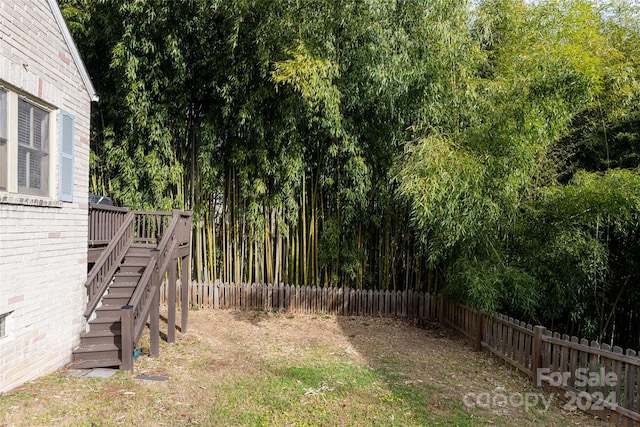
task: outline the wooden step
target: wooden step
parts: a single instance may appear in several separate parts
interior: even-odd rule
[[[112,367],[115,368],[119,368],[122,363],[120,359],[113,358],[115,359],[82,360],[79,360],[74,362],[67,368],[72,369],[81,369],[104,368]]]
[[[110,331],[114,333],[120,333],[121,329],[121,319],[119,315],[112,317],[104,317],[92,319],[89,323],[90,331]]]
[[[131,255],[127,254],[121,265],[121,266],[135,266],[144,267],[148,264],[151,257],[150,255]]]
[[[119,289],[110,289],[109,293],[103,297],[102,302],[104,306],[117,306],[121,307],[127,304],[132,296],[132,292],[115,292]]]
[[[127,252],[127,256],[150,256],[151,251],[156,249],[156,245],[149,244],[151,245],[132,245]]]
[[[113,359],[121,360],[121,356],[122,352],[120,347],[114,344],[99,344],[95,345],[80,346],[73,353],[73,361],[84,360],[90,360]]]
[[[115,275],[113,283],[137,283],[140,277],[141,277],[141,273],[125,272],[119,272]]]
[[[121,283],[112,283],[109,287],[109,293],[113,293],[126,294],[124,293],[131,295],[135,289],[137,285],[137,282],[123,282]]]
[[[127,253],[127,254],[124,259],[122,264],[129,265],[140,265],[145,266],[148,264],[149,260],[151,257],[151,252],[150,252],[146,254],[133,254]]]
[[[104,305],[95,309],[96,318],[102,318],[109,317],[109,318],[118,317],[119,319],[121,312],[121,306]]]
[[[136,273],[140,275],[143,273],[147,264],[145,263],[144,265],[126,264],[121,265],[119,268],[119,272],[122,273]]]
[[[101,345],[102,344],[113,344],[120,347],[121,343],[121,330],[115,330],[113,331],[91,331],[81,335],[81,347]]]

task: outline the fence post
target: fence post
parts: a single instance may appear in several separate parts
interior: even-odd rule
[[[133,327],[134,329],[133,320],[133,306],[129,305],[126,305],[121,308],[121,331],[122,353],[122,360],[121,369],[130,371],[133,373],[134,369],[133,362]]]
[[[542,326],[536,325],[534,328],[533,344],[532,365],[532,379],[537,388],[539,387],[538,380],[538,371],[541,367],[542,344],[542,337],[546,329],[546,328]]]
[[[483,321],[484,317],[482,312],[478,311],[476,314],[477,318],[476,319],[476,338],[475,347],[476,351],[481,351],[482,349],[483,331]]]

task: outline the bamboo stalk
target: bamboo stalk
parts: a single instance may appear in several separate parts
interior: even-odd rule
[[[215,218],[217,202],[214,202],[213,214],[212,227],[212,233],[213,249],[212,253],[213,261],[213,280],[218,279],[217,264],[217,248],[216,229],[216,225]]]
[[[279,215],[278,209],[274,207],[274,218],[275,240],[275,259],[274,278],[273,282],[269,283],[279,283],[281,275],[279,275],[280,271],[280,259],[281,257],[280,252],[281,248],[280,239],[280,228],[278,227],[277,218]]]
[[[308,285],[307,266],[307,243],[306,210],[306,201],[305,180],[303,176],[302,187],[302,199],[301,203],[302,207],[302,249],[301,258],[300,262],[302,263],[302,285]]]
[[[201,281],[202,271],[202,237],[200,232],[202,227],[201,226],[201,222],[199,219],[196,226],[196,276],[198,281]]]

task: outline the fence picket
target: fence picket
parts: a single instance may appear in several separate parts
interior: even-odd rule
[[[381,312],[383,317],[388,317],[392,315],[392,310],[395,311],[396,299],[397,298],[396,291],[387,290],[384,292],[384,296],[382,300],[382,306],[378,308]]]
[[[501,334],[502,354],[505,358],[506,357],[508,353],[508,339],[509,333],[508,318],[505,316],[504,315],[502,320],[505,322],[501,324],[501,329],[500,336]]]
[[[525,337],[523,333],[517,330],[516,329],[517,339],[516,337],[517,347],[516,354],[514,355],[517,362],[524,366],[524,341]],[[525,323],[516,321],[517,326],[525,327]]]
[[[580,361],[579,365],[581,369],[584,369],[586,373],[587,372],[589,367],[588,355],[585,351],[581,350],[580,353]],[[589,346],[589,341],[584,338],[580,340],[580,344],[583,346]],[[580,391],[587,391],[587,385],[582,385],[584,386],[578,387]],[[574,373],[571,374],[575,377]]]
[[[311,287],[304,287],[305,294],[304,303],[304,312],[308,314],[309,313],[311,313],[310,307]]]
[[[227,283],[221,283],[220,286],[220,308],[228,309],[229,307],[229,289],[227,289]]]
[[[361,290],[360,293],[360,297],[361,301],[360,302],[360,306],[359,315],[364,316],[368,316],[368,291],[366,290]]]
[[[561,351],[560,360],[560,367],[559,371],[562,372],[568,372],[569,370],[569,349],[567,346],[563,346]],[[571,337],[565,334],[561,337],[565,341],[570,342]]]
[[[636,391],[636,395],[635,410],[633,410],[637,413],[640,413],[640,367],[636,367],[636,377],[635,381],[636,387],[635,385]],[[640,425],[640,422],[636,424]]]
[[[352,290],[350,288],[346,288],[344,289],[343,290],[343,316],[348,316],[349,314],[349,307],[351,295]]]
[[[405,318],[407,317],[408,307],[408,295],[407,290],[403,290],[401,296],[401,315],[404,319]]]
[[[621,404],[622,378],[622,361],[615,359],[613,363],[614,367],[614,373],[617,379],[617,382],[615,386],[615,394],[618,404]],[[614,411],[611,415],[610,421],[616,425],[623,419],[618,413]],[[613,353],[621,355],[623,353],[623,349],[621,347],[615,346],[613,348]]]
[[[337,300],[337,292],[336,288],[332,287],[330,289],[330,299],[329,304],[330,310],[330,314],[334,315],[337,314],[336,306]]]
[[[555,372],[554,363],[554,354],[553,352],[554,348],[554,344],[550,343],[551,342],[546,342],[545,350],[545,354],[546,362],[542,366],[549,366],[552,372]],[[554,333],[550,330],[546,330],[544,334],[548,337],[554,337]],[[555,388],[551,387],[545,387],[545,390],[555,392]],[[550,386],[550,384],[546,382],[546,386]]]
[[[624,407],[632,411],[634,410],[636,383],[635,385],[636,367],[632,364],[628,362],[625,362],[624,381],[625,382],[624,389]],[[633,350],[627,349],[625,353],[626,356],[635,357],[637,353]],[[632,420],[629,418],[625,418],[625,425],[632,426]]]

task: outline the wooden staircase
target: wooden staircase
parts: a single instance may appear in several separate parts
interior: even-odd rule
[[[175,336],[175,294],[177,261],[182,260],[182,272],[188,271],[190,247],[191,214],[183,212],[148,212],[132,211],[128,208],[119,208],[92,205],[90,210],[89,231],[89,262],[94,265],[89,270],[87,282],[88,300],[86,312],[88,331],[81,335],[79,347],[73,352],[73,368],[117,367],[121,369],[133,370],[133,353],[148,319],[151,330],[151,356],[159,355],[159,293],[160,283],[168,273],[174,304],[168,308],[168,341],[172,342]],[[186,316],[183,312],[182,323],[182,333],[186,332]],[[184,298],[188,298],[185,292],[182,303],[187,305]]]
[[[122,362],[122,347],[121,308],[129,302],[138,283],[151,257],[151,252],[154,246],[144,245],[133,245],[128,250],[112,281],[107,288],[107,292],[102,298],[101,305],[95,309],[95,317],[88,322],[89,331],[82,335],[80,345],[73,353],[74,369],[105,367],[119,367]]]

